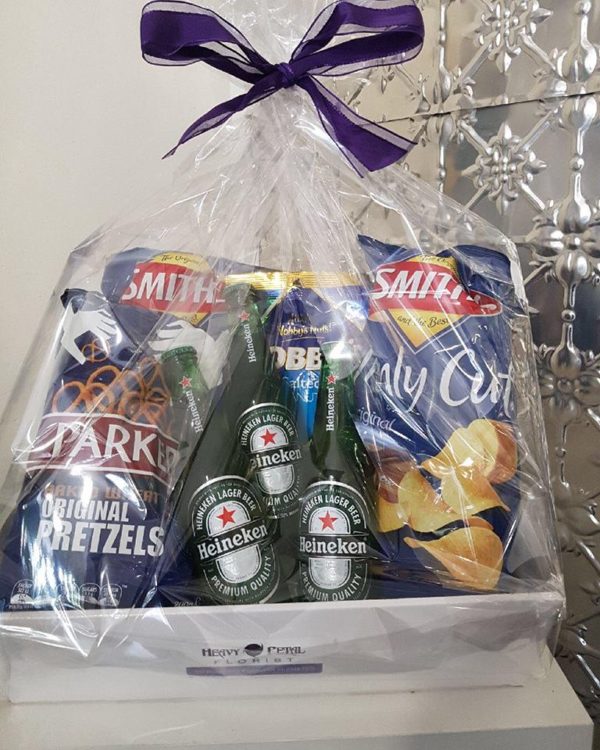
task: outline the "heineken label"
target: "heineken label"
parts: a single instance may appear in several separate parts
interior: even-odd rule
[[[322,481],[310,485],[303,498],[300,513],[299,552],[302,587],[306,596],[311,601],[338,601],[366,598],[368,591],[368,561],[369,555],[367,515],[362,497],[354,488],[338,482]]]
[[[271,542],[271,530],[265,518],[264,510],[256,491],[247,480],[237,476],[224,476],[212,480],[199,488],[193,498],[193,520],[194,542],[210,597],[221,603],[258,603],[268,600],[273,594],[278,583],[278,570]]]
[[[171,390],[171,395],[187,408],[188,414],[187,422],[196,435],[200,435],[204,428],[199,399],[207,387],[197,381],[203,379],[199,375],[199,369],[196,351],[193,347],[177,347],[162,358],[163,365],[168,384]]]
[[[265,499],[270,516],[277,518],[287,517],[298,510],[300,490],[300,479],[297,467],[301,459],[301,453],[295,421],[287,408],[277,403],[264,403],[250,408],[241,415],[238,424],[238,439],[242,449],[246,452],[250,459],[250,466],[256,478],[257,484]]]
[[[188,375],[184,374],[179,382],[182,392],[182,399],[187,406],[189,410],[190,417],[189,422],[195,435],[200,435],[203,430],[203,423],[196,395],[192,384],[192,380]]]

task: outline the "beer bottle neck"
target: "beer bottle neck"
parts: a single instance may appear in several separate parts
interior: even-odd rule
[[[234,348],[241,352],[241,362],[252,370],[257,369],[264,370],[266,356],[267,356],[265,340],[260,313],[257,304],[251,296],[245,305],[241,313],[237,314],[237,327],[234,335],[235,341]]]
[[[244,388],[245,384],[241,381],[246,379],[246,384],[254,382],[256,386],[246,407],[252,402],[280,401],[287,406],[291,405],[290,395],[283,385],[281,376],[276,366],[276,358],[268,346],[265,332],[259,308],[253,290],[247,296],[243,310],[238,316],[233,349],[241,353],[237,367],[242,373],[235,384],[236,388]]]
[[[187,388],[192,388],[196,398],[206,398],[209,389],[199,368],[197,352],[193,346],[175,347],[161,356],[161,361],[163,374],[173,400],[179,399]]]
[[[322,468],[343,469],[352,451],[352,446],[356,441],[357,435],[353,419],[354,409],[354,380],[352,374],[348,374],[347,369],[334,361],[328,362],[324,359],[322,365],[318,399],[315,420],[315,428],[312,440],[312,453],[315,464]]]
[[[235,298],[231,307],[230,324],[233,329],[233,334],[228,359],[225,394],[221,405],[225,409],[230,429],[233,429],[241,413],[250,406],[260,389],[264,379],[267,348],[260,314],[253,292],[248,293],[246,288],[246,297],[241,300]],[[229,292],[233,296],[235,289]]]

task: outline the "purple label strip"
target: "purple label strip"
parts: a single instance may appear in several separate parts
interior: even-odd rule
[[[257,665],[251,665],[200,667],[190,667],[186,668],[186,673],[190,676],[235,676],[287,674],[315,674],[322,673],[323,669],[322,663],[308,663],[304,664]]]

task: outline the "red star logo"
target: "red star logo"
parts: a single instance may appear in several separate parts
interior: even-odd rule
[[[276,433],[270,431],[266,428],[264,433],[260,436],[263,441],[263,447],[269,444],[275,445],[275,441]]]
[[[334,375],[329,375],[327,378],[327,384],[330,385],[334,385],[337,381],[337,377]]]
[[[191,385],[191,379],[187,376],[183,376],[181,380],[179,381],[179,385],[183,388],[189,388]]]
[[[224,506],[222,513],[216,517],[222,521],[222,526],[225,527],[229,523],[234,523],[234,517],[235,510],[229,510]]]
[[[328,529],[335,530],[333,525],[336,520],[338,520],[337,517],[331,516],[329,510],[324,516],[318,517],[322,524],[322,530]]]
[[[244,322],[248,321],[248,320],[250,316],[248,312],[244,311],[239,316],[240,321]]]

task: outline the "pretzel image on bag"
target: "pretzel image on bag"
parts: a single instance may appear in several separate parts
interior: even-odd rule
[[[357,388],[359,429],[379,468],[378,527],[392,563],[388,571],[427,570],[445,586],[467,590],[493,590],[500,586],[506,548],[512,538],[519,500],[519,457],[513,379],[511,319],[523,312],[513,292],[509,261],[499,253],[472,246],[458,246],[436,255],[390,246],[362,236],[361,243],[372,268],[369,317],[370,350],[363,361]]]

